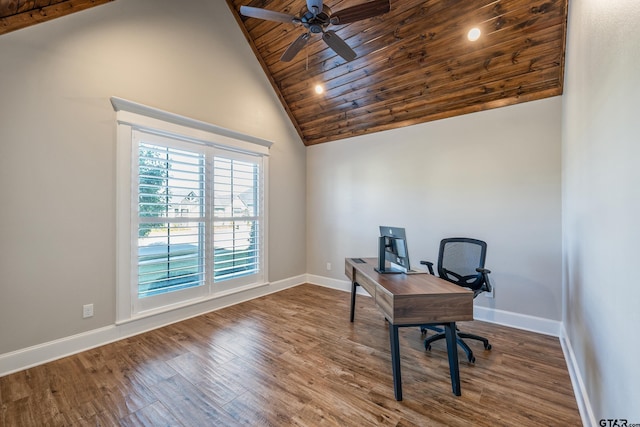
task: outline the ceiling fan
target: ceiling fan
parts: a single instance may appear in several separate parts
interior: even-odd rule
[[[329,7],[324,4],[322,0],[306,0],[306,8],[302,9],[299,16],[269,10],[261,8],[246,6],[241,6],[240,13],[245,16],[271,21],[286,23],[300,24],[308,30],[298,37],[286,50],[281,57],[281,61],[287,62],[292,60],[308,42],[312,34],[322,34],[322,38],[328,46],[347,62],[354,59],[358,56],[345,41],[332,30],[326,30],[331,25],[342,25],[374,17],[389,12],[390,8],[389,0],[375,0],[349,7],[333,13]]]

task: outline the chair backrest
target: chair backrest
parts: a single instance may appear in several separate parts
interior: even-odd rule
[[[484,268],[487,245],[484,241],[470,238],[449,238],[441,240],[440,246],[437,269],[439,277],[451,282],[470,289],[481,292],[484,282],[484,277],[482,273],[476,271],[476,268]]]

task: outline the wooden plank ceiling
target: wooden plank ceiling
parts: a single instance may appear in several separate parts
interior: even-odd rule
[[[114,0],[0,0],[0,35],[66,15],[99,5]]]
[[[244,17],[239,14],[240,6],[246,5],[299,16],[301,10],[306,11],[306,0],[226,0],[306,146],[425,122],[562,94],[567,13],[567,0],[390,0],[391,11],[384,15],[348,24],[330,26],[359,56],[348,63],[329,49],[317,34],[291,62],[279,61],[281,54],[305,30],[301,26]],[[325,0],[325,4],[335,12],[369,0]],[[482,34],[477,42],[469,42],[467,32],[473,27],[478,27]],[[315,84],[322,84],[326,91],[318,96],[314,91]]]

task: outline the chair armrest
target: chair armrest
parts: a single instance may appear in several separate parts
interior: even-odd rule
[[[487,292],[491,292],[492,291],[492,287],[490,282],[489,275],[491,271],[485,268],[476,268],[476,271],[482,274],[483,275],[484,285],[480,288]]]
[[[420,261],[421,266],[422,265],[426,265],[427,266],[429,271],[431,275],[435,275],[433,268],[433,262],[425,261]]]

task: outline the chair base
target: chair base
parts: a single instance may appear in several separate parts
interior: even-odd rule
[[[458,345],[464,350],[470,363],[475,363],[475,357],[471,349],[463,339],[471,339],[483,342],[485,350],[491,350],[491,345],[486,338],[473,334],[462,332],[456,327],[457,332],[457,336],[456,340]],[[421,328],[421,333],[426,334],[427,330],[432,330],[438,333],[425,339],[424,346],[425,344],[425,350],[430,350],[432,343],[438,340],[445,339],[444,329],[435,325],[423,325]]]

